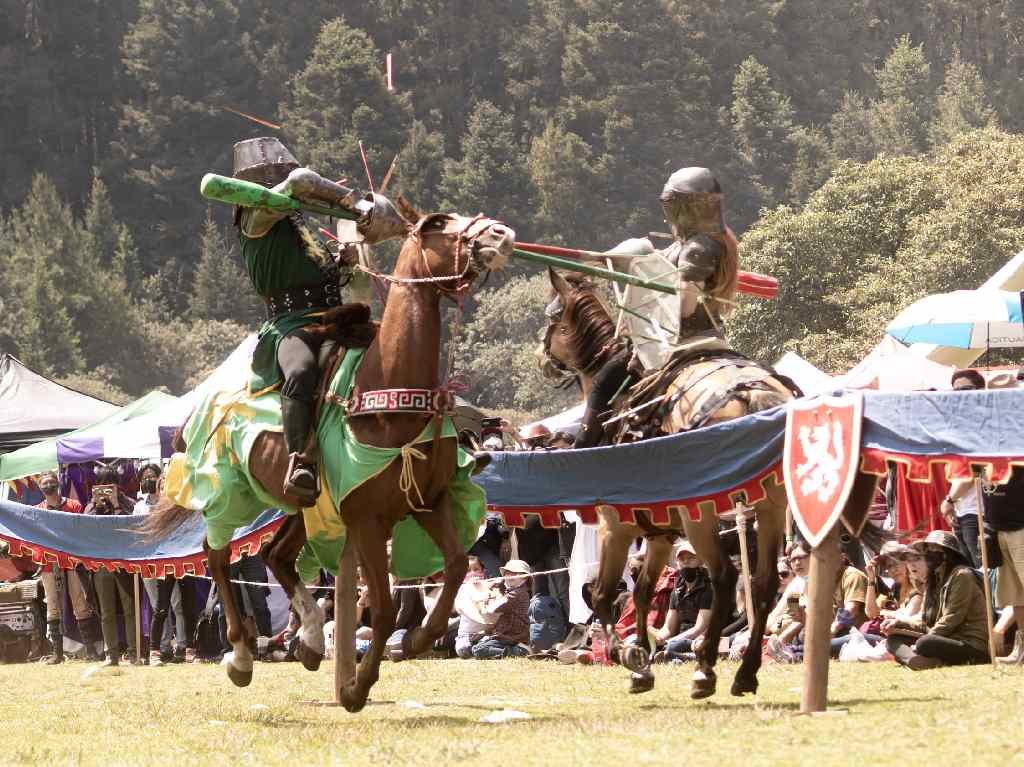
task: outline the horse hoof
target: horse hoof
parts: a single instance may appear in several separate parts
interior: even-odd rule
[[[691,690],[690,694],[691,698],[697,700],[709,697],[715,694],[716,690],[717,678],[715,672],[703,672],[698,670],[694,675],[691,684]]]
[[[323,656],[300,641],[295,652],[295,656],[301,663],[306,670],[313,671],[317,671],[320,667]]]
[[[651,691],[654,687],[655,681],[654,675],[649,670],[645,673],[632,673],[629,690],[630,694],[638,694]]]
[[[650,655],[646,649],[636,645],[628,645],[621,649],[619,653],[622,665],[635,674],[642,674],[648,667],[650,663]]]
[[[365,706],[367,701],[366,697],[356,695],[354,692],[344,689],[341,696],[342,706],[350,713],[359,713]]]
[[[230,664],[229,663],[226,667],[228,677],[233,684],[238,687],[247,687],[251,682],[253,674],[252,670],[245,671],[241,670]]]
[[[737,675],[734,679],[730,692],[732,696],[741,697],[746,693],[757,694],[758,682],[756,677],[747,679]]]

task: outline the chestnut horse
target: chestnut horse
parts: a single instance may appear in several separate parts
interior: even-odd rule
[[[402,644],[407,658],[424,653],[445,631],[456,593],[467,569],[467,557],[460,544],[450,507],[448,484],[456,472],[457,440],[435,436],[435,440],[416,444],[416,459],[406,462],[399,458],[348,494],[337,509],[346,529],[346,545],[354,545],[367,584],[372,612],[373,638],[354,678],[341,689],[342,703],[351,713],[362,709],[378,676],[386,641],[395,628],[396,612],[391,595],[387,546],[395,524],[411,513],[440,551],[444,560],[444,586],[427,624],[407,633]],[[392,284],[377,335],[366,350],[354,381],[359,392],[393,389],[435,389],[439,384],[441,337],[441,297],[462,298],[482,272],[503,266],[512,252],[515,231],[494,220],[445,214],[423,215],[402,202],[402,214],[416,223],[403,243],[393,275],[383,277]],[[264,552],[266,562],[291,599],[302,620],[299,656],[306,668],[317,669],[323,654],[323,615],[297,575],[294,564],[307,538],[301,514],[288,517]],[[254,637],[248,636],[229,584],[230,547],[212,551],[207,544],[208,563],[224,604],[228,639],[233,649],[228,658],[227,674],[237,686],[251,682]],[[415,441],[437,413],[378,413],[351,418],[348,426],[362,444],[383,448],[402,448]],[[289,459],[280,433],[262,432],[248,456],[250,471],[262,487],[284,505],[296,509],[298,504],[280,492]],[[146,531],[154,537],[165,535],[192,512],[174,505],[155,510]],[[413,509],[408,489],[418,488]],[[253,520],[263,508],[252,508]]]
[[[645,629],[656,582],[670,557],[673,542],[682,530],[710,573],[713,589],[710,623],[698,654],[699,666],[692,679],[691,698],[712,696],[716,687],[715,671],[720,633],[734,608],[737,571],[723,549],[718,516],[712,509],[702,509],[699,520],[673,509],[670,527],[655,528],[644,512],[637,512],[638,525],[623,523],[614,507],[599,507],[600,568],[593,608],[613,643],[617,642],[611,625],[612,605],[632,540],[647,537],[647,555],[633,595],[636,608],[637,645],[619,647],[620,661],[632,671],[630,692],[644,692],[653,688],[654,680],[650,667],[651,648]],[[576,447],[618,443],[630,437],[620,426],[604,429],[602,421],[628,409],[629,380],[650,380],[630,360],[628,339],[616,337],[614,321],[590,284],[580,279],[565,279],[549,269],[554,300],[547,311],[549,323],[544,337],[544,353],[550,365],[579,375],[585,398],[589,401],[595,382],[612,393],[624,391],[609,414],[586,412],[582,421],[586,428]],[[669,434],[716,423],[781,405],[794,397],[792,390],[771,371],[745,359],[741,364],[724,349],[720,354],[706,354],[669,372],[664,381],[669,404],[653,418],[654,434],[644,433],[641,437]],[[784,485],[768,478],[765,484],[766,497],[754,505],[757,523],[757,566],[752,581],[754,616],[750,623],[753,635],[732,686],[732,694],[756,693],[762,648],[757,638],[763,634],[771,601],[778,587],[776,553],[780,551],[785,527],[787,500]],[[649,401],[663,392],[654,388],[644,399]]]

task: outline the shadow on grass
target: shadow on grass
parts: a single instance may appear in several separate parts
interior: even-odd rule
[[[478,718],[439,714],[412,718],[391,720],[394,724],[404,729],[413,729],[438,726],[445,727],[462,727],[477,726],[481,724]],[[517,720],[497,725],[503,727],[520,723],[543,723],[556,720],[561,724],[566,721],[566,717],[532,716],[527,720]],[[375,722],[375,728],[392,722]]]
[[[640,705],[639,709],[652,710],[660,709],[677,710],[698,710],[702,708],[723,711],[735,710],[780,709],[798,711],[800,705],[798,701],[759,701],[719,703],[715,700],[707,700],[673,704],[648,703]],[[865,706],[901,703],[922,703],[944,701],[950,701],[949,697],[941,695],[935,695],[928,697],[893,697],[829,699],[829,708],[850,708]]]

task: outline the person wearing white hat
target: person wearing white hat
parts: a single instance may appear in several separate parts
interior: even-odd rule
[[[678,575],[675,588],[670,598],[669,607],[664,624],[657,632],[656,639],[659,645],[664,643],[665,654],[658,653],[656,660],[682,659],[686,653],[695,652],[699,642],[705,634],[711,618],[712,587],[708,573],[692,546],[686,539],[676,545],[675,557]]]
[[[486,636],[473,646],[472,653],[476,659],[495,659],[507,657],[522,657],[528,655],[529,627],[528,613],[530,598],[529,578],[531,573],[529,565],[522,560],[512,559],[499,569],[503,579],[504,593],[497,594],[485,604],[481,612],[484,620],[493,620],[493,625]]]

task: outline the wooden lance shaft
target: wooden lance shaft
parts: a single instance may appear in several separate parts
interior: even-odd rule
[[[976,509],[983,580],[982,578],[986,608],[986,612],[989,649],[991,662],[998,671],[997,654],[991,605],[992,599],[989,577],[989,569],[988,554],[984,540],[985,526],[983,493],[980,474],[975,474],[974,481],[974,489],[976,497]]]
[[[216,174],[209,173],[203,176],[200,187],[201,194],[208,199],[244,207],[255,207],[280,212],[300,210],[340,219],[357,220],[360,215],[352,211],[304,202],[274,191],[255,183]]]

